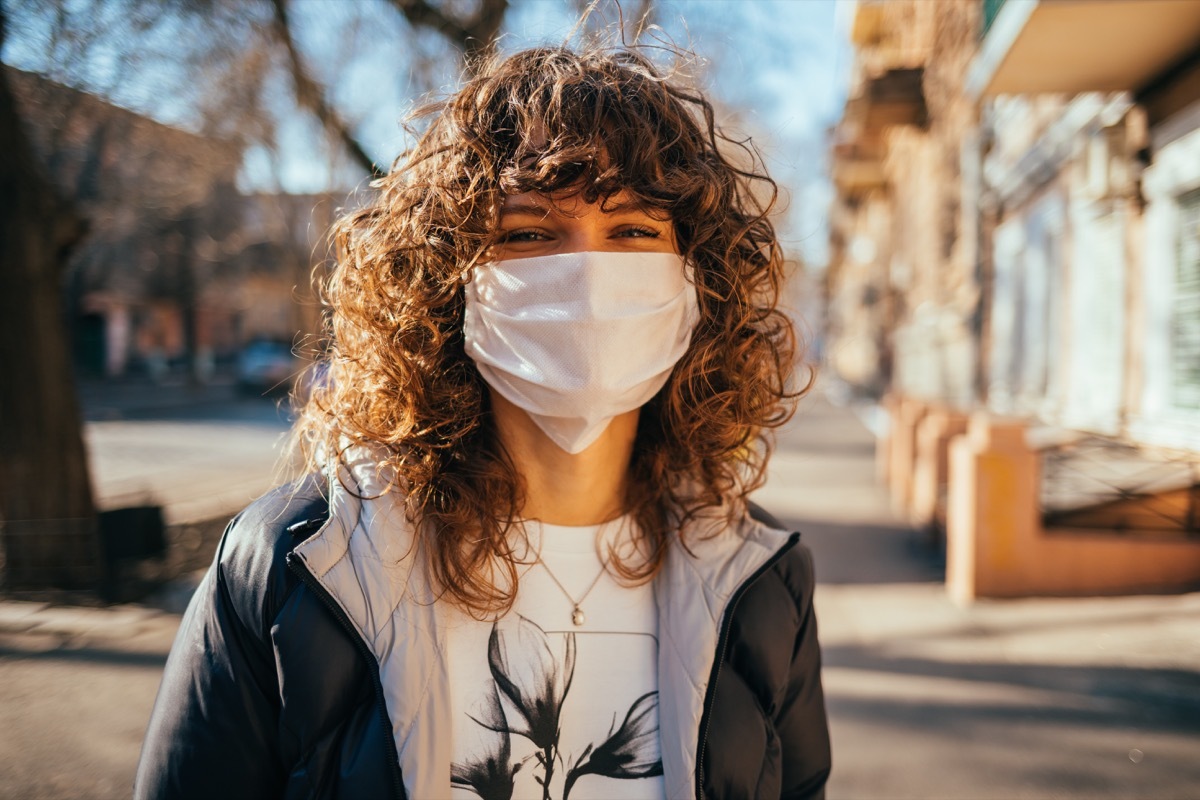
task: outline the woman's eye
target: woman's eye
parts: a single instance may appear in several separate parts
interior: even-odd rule
[[[503,243],[513,243],[543,241],[549,237],[539,231],[530,229],[525,229],[502,233],[498,240]]]
[[[652,228],[640,226],[631,226],[620,231],[618,235],[633,238],[660,238],[660,233]]]

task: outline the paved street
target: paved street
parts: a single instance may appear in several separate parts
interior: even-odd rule
[[[835,759],[829,794],[831,800],[1005,798],[1194,798],[1200,795],[1200,595],[981,603],[967,610],[954,607],[943,596],[940,561],[919,536],[895,520],[874,477],[872,437],[853,412],[812,396],[779,444],[769,482],[756,499],[802,532],[817,556],[817,596]],[[96,610],[0,601],[0,798],[127,798],[141,736],[178,616],[138,605]],[[236,504],[268,476],[282,425],[269,403],[189,405],[94,422],[88,430],[102,498],[132,491],[152,492],[177,520],[213,498]]]

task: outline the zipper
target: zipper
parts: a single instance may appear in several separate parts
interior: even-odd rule
[[[746,591],[767,571],[775,565],[800,539],[800,533],[792,533],[787,542],[732,593],[726,608],[719,633],[716,658],[706,690],[702,711],[696,773],[696,800],[704,800],[703,790],[704,760],[710,716],[716,688],[728,643],[729,632],[737,604]]]
[[[299,577],[301,581],[328,609],[350,637],[364,657],[372,672],[373,680],[377,703],[387,737],[388,750],[395,798],[402,800],[406,797],[403,787],[398,758],[391,721],[388,717],[378,662],[374,654],[358,633],[343,610],[309,571],[303,560],[294,553],[287,553],[286,562],[289,569]]]

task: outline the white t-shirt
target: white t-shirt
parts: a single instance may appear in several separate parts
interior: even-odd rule
[[[600,526],[570,527],[525,522],[531,554],[540,552],[542,562],[520,567],[520,582],[513,610],[498,620],[477,621],[458,611],[450,612],[447,639],[453,749],[452,781],[454,798],[587,800],[656,799],[664,797],[658,725],[657,638],[655,604],[650,584],[625,588],[603,570],[597,542],[627,541],[632,520],[626,517]],[[579,602],[583,624],[573,624],[574,605],[550,574]],[[549,791],[542,790],[548,772]]]

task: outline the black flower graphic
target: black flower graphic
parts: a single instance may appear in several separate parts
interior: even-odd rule
[[[566,800],[578,780],[588,774],[614,779],[632,779],[662,776],[663,770],[658,744],[658,691],[649,692],[635,699],[618,726],[616,714],[602,743],[588,745],[568,770],[568,758],[560,751],[563,708],[576,674],[576,634],[566,633],[560,645],[554,646],[541,626],[516,613],[494,622],[488,641],[487,656],[491,677],[489,693],[476,714],[466,716],[488,733],[481,747],[484,753],[470,757],[465,763],[452,765],[452,784],[469,790],[484,800],[512,800],[515,776],[526,762],[535,761],[530,777],[541,789],[542,800],[551,800],[551,788],[560,767],[566,771],[561,798]],[[512,764],[512,734],[526,738],[536,750]]]
[[[514,788],[514,777],[522,766],[521,762],[511,763],[511,744],[498,694],[494,683],[478,718],[469,717],[487,730],[493,732],[494,736],[487,751],[476,759],[464,764],[451,764],[451,784],[467,788],[484,800],[511,800]]]
[[[527,737],[538,749],[538,761],[543,768],[543,775],[536,779],[542,787],[544,800],[550,800],[550,786],[558,753],[562,707],[573,680],[575,667],[575,638],[573,633],[566,635],[562,659],[558,658],[545,633],[538,625],[517,613],[497,621],[493,626],[488,645],[489,668],[498,689],[511,703],[515,710],[515,720],[505,723],[505,731]]]
[[[644,694],[633,702],[619,728],[614,732],[611,726],[608,738],[597,747],[588,745],[567,775],[563,791],[563,800],[567,800],[574,783],[584,775],[593,774],[611,778],[628,779],[658,776],[664,774],[657,744],[658,729],[657,719],[658,691]]]
[[[569,691],[575,670],[575,638],[572,632],[565,637],[565,649],[561,659],[557,658],[549,639],[539,626],[519,614],[513,614],[494,624],[489,640],[488,659],[490,671],[501,693],[511,701],[519,718],[508,723],[507,731],[529,738],[539,749],[546,751],[556,746],[559,734],[562,705]]]

